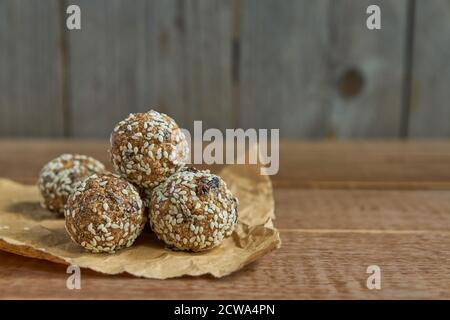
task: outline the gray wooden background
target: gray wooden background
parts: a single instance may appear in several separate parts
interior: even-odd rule
[[[191,128],[194,120],[203,120],[204,128],[280,128],[281,137],[302,138],[450,137],[450,0],[156,0],[152,1],[96,0],[0,0],[0,137],[107,137],[114,123],[130,113],[154,108],[172,115],[184,128]],[[81,8],[81,30],[68,31],[65,26],[66,6],[77,3]],[[381,30],[371,31],[366,28],[366,9],[371,3],[381,6]]]

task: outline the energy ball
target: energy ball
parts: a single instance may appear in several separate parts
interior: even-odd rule
[[[179,250],[194,251],[194,252],[207,250],[219,245],[224,239],[232,234],[237,220],[237,206],[238,202],[227,187],[226,183],[218,176],[210,173],[209,170],[201,171],[191,168],[186,168],[177,172],[151,191],[149,219],[151,227],[159,239],[163,240],[169,247],[173,247]]]
[[[183,133],[174,120],[165,114],[151,110],[146,113],[139,113],[131,114],[124,120],[119,122],[112,132],[110,141],[111,145],[110,153],[112,163],[116,172],[129,181],[143,188],[152,188],[156,186],[184,165],[189,152],[188,144]]]
[[[142,231],[146,222],[146,217],[143,203],[136,187],[116,175],[109,174],[93,175],[81,182],[73,194],[69,196],[64,212],[66,229],[73,241],[94,253],[105,252],[112,253],[122,248],[131,246]]]
[[[68,196],[72,193],[75,188],[76,184],[93,174],[105,172],[105,168],[102,163],[88,156],[76,154],[63,154],[47,163],[41,170],[38,181],[38,186],[44,200],[42,204],[45,208],[62,215],[64,206],[66,203]]]

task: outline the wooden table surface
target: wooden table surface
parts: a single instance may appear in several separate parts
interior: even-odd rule
[[[283,243],[281,248],[228,277],[217,279],[208,276],[158,280],[136,278],[128,275],[108,276],[82,269],[81,290],[66,290],[66,266],[0,252],[0,298],[68,298],[91,299],[101,298],[186,299],[258,299],[421,298],[450,298],[450,141],[305,142],[285,141],[280,146],[280,172],[272,178],[275,189],[276,212],[277,218],[275,222],[280,231]],[[107,163],[107,141],[48,141],[0,140],[0,177],[6,177],[25,183],[34,183],[41,166],[49,160],[63,152],[76,152],[89,154]],[[366,284],[368,275],[365,271],[369,265],[378,265],[381,269],[381,290],[368,290]]]

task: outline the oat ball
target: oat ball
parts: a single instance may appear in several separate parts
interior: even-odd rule
[[[149,206],[149,215],[150,225],[158,238],[162,240],[169,246],[180,250],[195,251],[207,250],[219,245],[224,239],[232,234],[237,220],[237,206],[238,202],[227,187],[226,183],[218,176],[210,173],[209,170],[201,171],[191,168],[186,168],[179,171],[152,190]]]
[[[139,113],[131,114],[124,120],[119,122],[112,132],[110,141],[111,145],[110,153],[112,163],[116,172],[128,180],[143,188],[152,188],[156,186],[184,165],[188,156],[189,148],[185,136],[173,119],[162,113],[152,110],[146,113]]]
[[[48,162],[41,170],[38,181],[38,186],[43,198],[43,207],[62,215],[64,206],[69,195],[73,192],[76,184],[93,174],[105,172],[105,167],[101,162],[85,155],[73,154],[64,154]]]
[[[135,186],[116,175],[109,174],[93,175],[81,182],[73,194],[69,196],[64,212],[66,229],[73,241],[94,253],[103,252],[112,253],[122,248],[131,246],[142,231],[146,222],[146,216],[141,198]]]

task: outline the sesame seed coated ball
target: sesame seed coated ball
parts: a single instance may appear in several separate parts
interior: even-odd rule
[[[205,171],[200,171],[193,168],[186,168],[179,171],[170,177],[151,192],[149,219],[152,229],[159,239],[163,240],[168,246],[181,250],[192,251],[200,251],[207,250],[219,245],[224,239],[232,234],[237,220],[237,206],[238,202],[227,187],[225,182],[218,176]]]
[[[103,252],[112,253],[122,248],[131,246],[142,231],[146,222],[146,217],[143,203],[135,186],[116,175],[109,174],[93,175],[81,182],[74,193],[69,196],[64,212],[66,229],[73,241],[94,253]]]
[[[88,156],[76,154],[64,154],[48,162],[41,170],[38,181],[38,186],[43,198],[43,206],[48,209],[59,214],[63,215],[63,209],[68,197],[75,188],[76,184],[93,174],[105,172],[105,168],[102,163]]]
[[[131,114],[124,120],[119,122],[114,129],[111,135],[111,147],[110,151],[112,163],[116,172],[123,177],[141,187],[148,188],[152,188],[156,186],[184,165],[189,151],[188,144],[184,135],[174,120],[165,114],[151,110],[146,113],[139,113]]]

